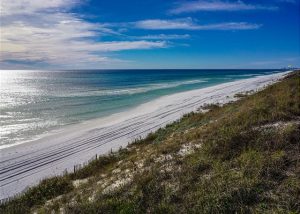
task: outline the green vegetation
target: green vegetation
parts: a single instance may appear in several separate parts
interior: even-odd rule
[[[206,213],[300,213],[300,72],[295,72],[283,80],[253,95],[238,95],[241,99],[235,102],[222,106],[206,106],[208,113],[190,113],[181,119],[154,133],[149,134],[147,138],[136,141],[127,148],[106,157],[101,157],[75,173],[43,181],[39,186],[30,189],[22,196],[0,207],[0,213],[26,213],[30,212],[45,213],[64,211],[66,213]]]

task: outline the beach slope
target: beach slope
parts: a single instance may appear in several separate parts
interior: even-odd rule
[[[237,99],[236,95],[248,91],[255,91],[260,90],[282,78],[290,72],[282,72],[263,76],[226,83],[206,88],[185,92],[163,97],[137,107],[129,111],[113,115],[106,118],[97,119],[77,125],[71,126],[38,140],[24,144],[2,149],[0,152],[0,199],[4,199],[13,196],[27,188],[36,184],[43,179],[52,176],[61,174],[66,171],[73,172],[75,166],[79,164],[85,163],[96,155],[101,155],[106,154],[112,151],[116,151],[121,147],[126,147],[129,143],[138,138],[143,137],[174,121],[179,119],[185,114],[197,110],[205,105],[217,103],[223,104]]]

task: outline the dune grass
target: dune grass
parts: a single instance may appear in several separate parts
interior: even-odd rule
[[[293,73],[281,81],[261,91],[251,95],[245,94],[236,95],[241,99],[221,107],[216,105],[206,106],[208,113],[191,113],[186,115],[181,119],[149,135],[144,139],[137,140],[126,148],[108,156],[101,157],[75,173],[70,174],[45,180],[39,185],[30,189],[22,196],[17,198],[6,204],[0,206],[0,213],[27,213],[31,212],[44,213],[58,212],[73,213],[204,213],[300,213],[300,75],[299,71]],[[80,183],[83,178],[88,180],[80,185],[73,186],[75,180]]]

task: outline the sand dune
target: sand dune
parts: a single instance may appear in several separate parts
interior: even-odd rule
[[[49,176],[60,174],[65,170],[72,171],[74,165],[83,163],[87,161],[96,154],[101,155],[109,152],[112,150],[118,150],[120,146],[126,146],[129,142],[138,137],[143,137],[150,132],[158,129],[173,121],[178,119],[184,114],[198,109],[201,105],[211,103],[224,103],[234,100],[234,94],[245,91],[262,89],[265,86],[274,82],[281,78],[289,72],[283,72],[274,74],[268,75],[226,83],[211,87],[185,92],[163,97],[139,106],[131,110],[100,119],[97,119],[65,128],[33,142],[18,145],[0,150],[0,199],[6,198],[14,195],[20,192],[25,188],[36,184],[42,179]]]

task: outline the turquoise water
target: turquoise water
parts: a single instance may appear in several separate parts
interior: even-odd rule
[[[1,86],[0,90],[1,104],[0,109],[1,147],[31,140],[40,135],[67,125],[72,124],[113,114],[118,112],[125,111],[136,106],[164,95],[206,87],[226,82],[277,72],[273,70],[91,70],[69,71],[14,71],[2,70],[0,73],[0,82]]]

